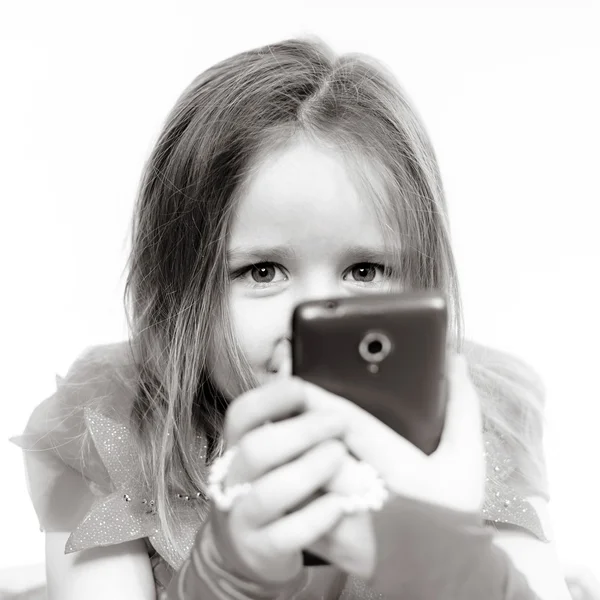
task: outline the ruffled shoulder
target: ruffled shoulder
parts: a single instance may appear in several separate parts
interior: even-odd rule
[[[86,406],[116,406],[115,410],[122,413],[126,410],[125,405],[131,395],[124,382],[122,369],[126,366],[127,344],[116,344],[109,346],[95,347],[87,350],[76,360],[64,379],[57,376],[57,388],[54,394],[42,402],[33,412],[22,434],[10,440],[23,449],[30,496],[42,530],[49,531],[71,531],[86,513],[96,496],[107,492],[111,486],[110,476],[89,437],[84,414]],[[119,369],[111,368],[118,363]]]
[[[549,542],[536,509],[526,496],[514,484],[515,461],[502,435],[493,429],[489,428],[484,430],[485,455],[486,463],[486,487],[484,504],[482,510],[484,520],[493,525],[506,525],[518,527],[524,530],[545,542]]]
[[[465,340],[463,347],[463,352],[469,364],[469,374],[482,402],[486,467],[486,493],[482,516],[491,524],[515,526],[523,529],[543,541],[548,541],[538,514],[530,499],[536,497],[547,501],[549,497],[543,445],[544,402],[545,398],[543,383],[533,369],[523,361],[502,351]]]
[[[112,484],[112,492],[97,497],[81,521],[73,531],[64,550],[69,553],[100,546],[108,546],[137,539],[147,539],[151,554],[157,554],[165,560],[172,569],[178,569],[189,554],[202,521],[203,511],[198,509],[198,502],[204,508],[205,498],[200,494],[191,497],[177,494],[177,518],[172,524],[177,542],[175,546],[168,541],[161,526],[154,499],[150,496],[140,476],[137,448],[132,434],[127,425],[101,412],[88,407],[85,411],[85,420],[98,454],[108,473]]]
[[[109,546],[136,539],[147,539],[150,555],[159,555],[176,569],[191,549],[200,521],[196,508],[183,497],[177,535],[177,548],[172,547],[162,535],[154,501],[145,491],[140,474],[138,448],[129,427],[132,404],[136,391],[136,368],[129,344],[125,343],[90,348],[77,359],[64,379],[57,377],[57,391],[34,410],[22,435],[11,440],[23,449],[30,495],[42,530],[71,532],[65,548],[66,553],[102,546]]]
[[[544,428],[545,388],[538,374],[525,362],[505,352],[465,340],[463,350],[469,364],[469,373],[481,399],[484,426],[511,460],[510,472],[511,484],[525,496],[537,496],[549,501],[549,490],[543,443]]]

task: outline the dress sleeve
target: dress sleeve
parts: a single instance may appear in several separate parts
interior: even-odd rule
[[[502,435],[492,428],[484,431],[486,470],[485,497],[482,509],[482,516],[486,524],[496,528],[504,526],[516,527],[544,542],[549,541],[541,519],[532,503],[526,486],[521,485],[515,473],[517,469],[510,447],[505,441]]]
[[[488,525],[517,527],[543,541],[548,540],[536,510],[530,501],[534,497],[549,501],[549,495],[543,443],[543,433],[545,394],[543,383],[537,374],[529,365],[517,358],[501,351],[465,341],[464,353],[469,363],[469,375],[482,401],[486,466],[486,491],[482,515]]]
[[[42,530],[71,532],[64,549],[67,554],[90,548],[108,546],[143,538],[152,553],[163,559],[171,569],[179,568],[189,553],[205,512],[186,496],[174,494],[177,514],[172,525],[174,544],[167,539],[155,499],[140,474],[140,449],[130,426],[131,409],[136,390],[136,368],[127,343],[91,348],[76,361],[64,379],[58,379],[56,392],[37,407],[30,418],[22,435],[12,439],[24,452],[29,492]]]
[[[11,440],[23,449],[28,489],[42,531],[72,531],[86,514],[95,498],[112,490],[110,478],[87,431],[84,407],[87,400],[95,395],[94,382],[97,376],[88,354],[84,354],[71,368],[64,379],[57,377],[57,388],[54,394],[42,402],[33,412],[22,434]]]
[[[495,464],[496,472],[501,472],[501,479],[525,497],[537,496],[549,502],[550,497],[547,472],[544,453],[545,387],[540,377],[530,365],[513,355],[469,341],[464,342],[464,354],[468,361],[470,377],[482,401],[484,424],[484,432],[491,451],[504,456]]]

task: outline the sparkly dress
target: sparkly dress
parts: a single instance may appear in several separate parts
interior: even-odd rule
[[[42,531],[72,531],[66,545],[66,553],[139,539],[145,540],[153,569],[158,599],[163,600],[170,580],[190,552],[203,515],[202,499],[180,495],[176,500],[180,518],[177,532],[178,547],[174,548],[167,541],[158,527],[153,501],[145,492],[139,476],[133,438],[127,426],[132,400],[135,394],[135,366],[129,356],[127,343],[91,348],[72,366],[65,379],[57,378],[57,391],[35,409],[23,434],[12,440],[24,450],[30,494]],[[484,433],[487,469],[486,490],[483,517],[491,526],[502,524],[518,527],[543,541],[547,541],[536,511],[526,498],[517,493],[514,483],[515,468],[501,436],[488,429]],[[347,576],[333,567],[310,567],[309,584],[300,597],[304,600],[371,600],[384,598],[370,590],[366,583],[353,576]]]

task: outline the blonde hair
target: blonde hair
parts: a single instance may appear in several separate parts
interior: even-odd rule
[[[181,95],[167,119],[143,172],[135,213],[126,297],[130,316],[131,342],[139,373],[138,390],[131,415],[139,440],[143,474],[154,496],[165,533],[174,542],[174,491],[204,490],[205,461],[199,460],[198,448],[206,445],[206,463],[221,452],[221,430],[227,401],[211,382],[208,354],[217,335],[224,336],[226,359],[239,377],[241,390],[256,384],[244,356],[239,352],[225,302],[228,277],[226,258],[227,236],[236,199],[261,157],[299,133],[338,147],[356,165],[357,181],[368,189],[388,241],[397,253],[397,267],[407,287],[443,289],[450,303],[450,335],[457,350],[462,348],[461,306],[442,184],[433,148],[419,117],[395,79],[379,62],[360,54],[335,55],[321,40],[295,39],[240,53],[204,71]],[[481,394],[485,421],[503,434],[517,456],[523,478],[533,490],[545,486],[540,448],[541,396],[527,369],[508,356],[472,345],[467,347],[473,378]],[[382,180],[375,183],[365,175],[364,164],[375,163]]]

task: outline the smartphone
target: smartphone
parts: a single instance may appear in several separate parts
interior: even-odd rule
[[[305,302],[296,307],[292,320],[292,374],[356,403],[427,454],[431,454],[438,446],[443,429],[446,405],[446,355],[448,312],[444,295],[436,291],[417,291],[336,298]],[[327,563],[305,551],[304,564],[308,566]]]

